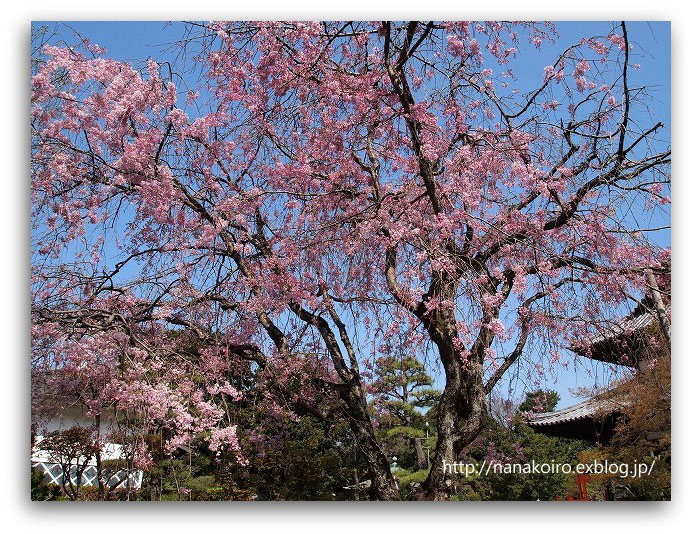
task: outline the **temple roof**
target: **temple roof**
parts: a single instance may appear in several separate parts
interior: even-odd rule
[[[623,409],[624,403],[613,397],[592,397],[578,404],[559,410],[551,412],[531,413],[527,415],[527,424],[532,427],[543,426],[575,421],[588,418],[593,419],[606,416]]]
[[[644,298],[634,310],[626,317],[617,322],[610,323],[598,332],[589,337],[581,344],[576,343],[569,348],[578,354],[595,360],[633,367],[637,366],[641,354],[646,347],[647,340],[644,332],[658,320],[649,298]],[[670,313],[670,303],[665,309]]]
[[[526,415],[526,423],[533,429],[546,435],[591,441],[607,442],[612,435],[618,416],[622,413],[625,406],[625,400],[611,390],[604,392],[572,406],[552,412],[530,413]]]
[[[614,382],[610,387],[575,405],[553,412],[531,413],[526,415],[526,424],[537,431],[552,436],[582,439],[606,443],[611,438],[618,418],[623,413],[627,402],[623,395],[618,394]],[[612,322],[580,343],[570,346],[571,350],[582,356],[601,361],[634,367],[640,367],[648,353],[648,329],[658,321],[653,299],[648,296],[643,298],[636,308],[626,317],[617,322]],[[665,311],[670,314],[671,306],[668,301]]]

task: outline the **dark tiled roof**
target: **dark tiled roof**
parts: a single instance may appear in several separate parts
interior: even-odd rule
[[[652,324],[657,320],[656,312],[640,304],[631,314],[615,324],[611,325],[603,331],[592,336],[588,339],[590,344],[595,344],[615,338],[616,336],[627,335],[643,330]],[[668,305],[665,312],[670,313],[670,305]]]
[[[656,312],[649,305],[648,298],[644,300],[630,315],[615,323],[611,323],[598,332],[587,338],[582,345],[575,344],[570,349],[583,356],[602,361],[636,367],[638,354],[645,347],[646,341],[643,332],[658,320]],[[670,313],[670,307],[668,303],[666,312]]]
[[[591,419],[607,415],[622,408],[623,404],[614,398],[591,398],[572,406],[552,412],[532,413],[528,414],[526,423],[530,426],[541,426],[569,422],[589,418]]]

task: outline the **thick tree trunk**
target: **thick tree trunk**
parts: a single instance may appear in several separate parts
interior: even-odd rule
[[[449,378],[437,410],[438,438],[432,462],[430,473],[424,485],[424,490],[427,500],[445,500],[449,498],[452,485],[450,473],[443,466],[457,461],[460,453],[464,447],[468,445],[478,436],[482,426],[486,409],[486,404],[481,381],[477,381],[468,373],[461,373],[469,376],[453,380]]]
[[[290,304],[290,309],[307,324],[315,326],[321,334],[337,372],[343,383],[335,386],[335,392],[345,404],[346,418],[355,437],[361,453],[366,462],[371,480],[371,492],[377,500],[399,500],[399,493],[387,459],[376,439],[364,392],[361,375],[358,370],[358,361],[345,327],[335,311],[331,310],[330,315],[340,334],[341,340],[347,351],[351,367],[345,364],[343,354],[335,336],[327,321],[322,317],[306,310],[298,304]],[[266,312],[262,311],[258,315],[261,323],[275,343],[280,352],[286,352],[288,345],[284,335],[269,318]]]
[[[429,475],[422,487],[420,497],[429,500],[448,500],[453,486],[451,475],[444,465],[456,462],[462,449],[473,441],[480,433],[486,413],[486,395],[484,390],[482,358],[483,342],[475,344],[468,359],[464,362],[456,349],[445,325],[450,326],[450,317],[445,317],[431,323],[430,333],[439,350],[439,354],[445,370],[446,384],[437,409],[437,423],[438,437]]]
[[[376,500],[400,500],[400,496],[386,456],[380,447],[376,438],[361,388],[356,382],[343,392],[341,396],[348,406],[350,427],[356,438],[357,444],[362,455],[365,460],[371,481],[371,493]]]

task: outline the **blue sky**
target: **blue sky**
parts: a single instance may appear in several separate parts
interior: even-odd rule
[[[170,55],[169,46],[183,36],[184,29],[180,23],[154,22],[77,21],[73,22],[32,22],[34,26],[46,25],[57,30],[66,43],[75,42],[73,30],[108,50],[107,56],[113,59],[143,61],[150,56],[160,58],[165,50]],[[637,84],[642,83],[657,88],[654,114],[668,119],[663,121],[669,129],[670,107],[670,46],[671,38],[669,22],[629,22],[627,26],[633,47],[630,63],[641,63],[642,69],[630,73],[630,80]],[[559,22],[555,23],[559,35],[554,45],[538,48],[528,47],[523,51],[522,61],[514,65],[514,70],[519,77],[527,77],[532,84],[541,78],[543,68],[558,49],[563,49],[587,36],[606,35],[612,32],[618,23],[593,21],[589,22]]]
[[[170,46],[184,35],[184,27],[179,23],[153,22],[95,22],[82,21],[65,23],[45,22],[33,22],[34,26],[48,26],[58,33],[50,42],[73,44],[77,39],[75,32],[108,50],[106,57],[134,62],[140,67],[149,56],[160,62],[164,59],[172,60],[177,50]],[[666,139],[670,137],[671,107],[670,22],[629,22],[627,26],[630,42],[634,45],[629,63],[641,65],[639,70],[632,69],[629,74],[631,84],[649,86],[652,99],[649,103],[648,112],[652,117],[648,117],[646,113],[636,118],[653,123],[653,116],[665,124],[665,130],[661,137]],[[559,35],[555,43],[538,49],[526,44],[521,50],[522,61],[514,62],[513,67],[520,87],[531,88],[541,82],[544,65],[552,63],[556,54],[585,37],[597,35],[609,35],[618,24],[611,22],[559,22],[555,24]],[[545,386],[556,390],[561,394],[560,408],[576,402],[571,392],[580,387],[602,386],[615,374],[615,369],[608,365],[583,360],[566,369],[555,369],[556,375],[549,374]],[[665,231],[653,237],[662,246],[670,246],[670,231]],[[516,389],[520,384],[510,383],[512,373],[498,387],[502,392],[511,385]]]

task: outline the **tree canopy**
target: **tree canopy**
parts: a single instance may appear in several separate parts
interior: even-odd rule
[[[395,357],[442,369],[432,466],[457,457],[478,437],[487,419],[487,396],[513,366],[525,362],[534,376],[556,363],[563,347],[580,343],[615,319],[648,288],[647,271],[669,277],[669,249],[651,238],[650,215],[669,206],[670,146],[661,120],[648,115],[647,88],[631,85],[633,47],[627,24],[617,24],[608,35],[587,36],[563,51],[551,48],[555,30],[551,23],[413,22],[225,22],[184,24],[176,62],[149,60],[143,65],[110,59],[104,50],[86,40],[73,46],[44,46],[36,51],[32,79],[32,361],[35,414],[46,388],[80,399],[93,415],[110,406],[127,415],[137,443],[135,463],[145,469],[152,463],[145,433],[161,432],[169,453],[202,434],[214,454],[231,454],[242,467],[246,462],[234,413],[247,394],[243,381],[253,380],[265,412],[346,421],[368,471],[374,496],[383,500],[400,497],[373,422],[371,379],[378,358]],[[518,80],[513,70],[529,47],[548,47],[553,60],[528,79]],[[448,499],[451,490],[442,469],[431,469],[421,487],[423,498]],[[272,441],[272,425],[266,426],[253,439]],[[406,401],[416,405],[417,393],[405,390]],[[408,379],[428,387],[420,375]]]

